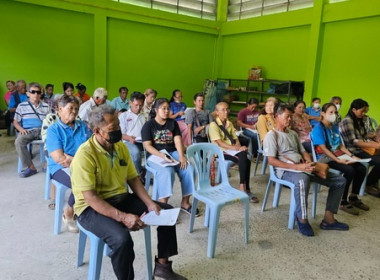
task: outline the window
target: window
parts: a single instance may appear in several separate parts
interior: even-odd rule
[[[228,15],[227,20],[229,21],[249,18],[278,13],[301,9],[311,7],[313,6],[313,0],[229,0],[228,9]]]
[[[174,13],[184,15],[205,19],[212,20],[216,20],[216,14],[217,0],[111,0],[117,2],[140,6]]]

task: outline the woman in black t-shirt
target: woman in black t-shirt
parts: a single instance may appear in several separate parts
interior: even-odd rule
[[[143,144],[145,149],[148,154],[146,164],[156,170],[155,178],[159,183],[157,196],[159,201],[167,203],[173,192],[174,176],[175,171],[178,175],[181,183],[182,194],[181,209],[191,215],[191,205],[189,201],[190,196],[193,192],[194,186],[193,168],[188,163],[184,153],[181,134],[177,122],[169,118],[170,108],[169,101],[165,98],[160,98],[155,101],[154,106],[151,112],[151,119],[145,123],[141,131]],[[160,158],[164,161],[171,162],[175,160],[179,162],[179,165],[165,167],[149,159],[150,154]],[[197,214],[199,212],[197,208]]]

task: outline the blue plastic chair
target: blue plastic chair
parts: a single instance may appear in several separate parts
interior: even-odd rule
[[[44,149],[44,142],[41,140],[33,140],[32,142],[27,145],[29,152],[32,153],[32,145],[39,145],[40,149],[40,159],[42,166],[45,160]],[[20,173],[21,173],[22,169],[22,163],[20,158],[18,158],[18,163],[17,172]]]
[[[263,156],[263,160],[261,174],[264,175],[266,171],[267,165],[268,165],[267,158],[264,154],[262,147],[262,144],[260,138],[259,133],[257,133],[257,140],[258,146],[256,162],[254,172],[254,176],[256,176],[256,174],[259,162],[260,162],[260,157]]]
[[[89,265],[88,280],[99,280],[100,276],[102,261],[103,256],[108,256],[111,254],[111,250],[107,244],[101,239],[91,232],[83,228],[78,221],[77,225],[80,231],[79,234],[78,253],[77,266],[79,267],[83,265],[84,254],[86,243],[87,237],[89,237],[91,243]],[[152,279],[152,263],[151,242],[151,238],[150,227],[143,228],[145,240],[146,254],[147,265],[148,279]]]
[[[146,152],[144,147],[145,168],[146,169],[145,182],[145,188],[148,193],[149,191],[149,190],[151,178],[157,178],[156,176],[157,172],[158,171],[151,167],[150,167],[147,161]],[[153,181],[152,192],[151,196],[153,200],[157,200],[158,198],[158,181],[154,179]]]
[[[290,198],[289,218],[288,223],[288,228],[293,230],[295,222],[295,215],[296,205],[294,195],[294,184],[288,181],[280,179],[276,176],[275,171],[273,166],[269,165],[270,175],[265,194],[262,207],[262,211],[264,213],[269,194],[271,188],[273,183],[275,184],[274,196],[273,201],[273,206],[274,208],[278,207],[282,189],[281,186],[285,186],[289,187],[291,191]],[[316,214],[317,195],[318,191],[318,184],[312,183],[313,190],[313,194],[312,217],[314,218]]]
[[[49,200],[50,199],[51,191],[51,176],[49,167],[47,164],[45,180],[44,194],[44,198],[45,200]],[[45,155],[45,160],[47,163],[48,159]]]
[[[198,199],[206,204],[205,226],[209,228],[207,255],[210,259],[214,257],[216,244],[220,210],[225,206],[240,201],[244,203],[245,207],[245,243],[248,243],[249,227],[249,198],[247,194],[232,187],[229,182],[222,150],[217,145],[209,143],[192,144],[187,150],[187,155],[191,164],[193,165],[197,176],[197,184],[193,192],[193,209],[197,209]],[[212,187],[210,184],[210,167],[212,158],[214,155],[218,155],[218,162],[222,180],[220,184]],[[195,217],[195,211],[192,211],[190,220],[189,233],[193,232],[194,221]]]
[[[60,183],[53,179],[50,181],[55,185],[56,189],[56,199],[55,197],[56,204],[55,209],[54,234],[56,235],[60,234],[61,230],[62,218],[63,209],[66,191],[70,189],[70,188]]]

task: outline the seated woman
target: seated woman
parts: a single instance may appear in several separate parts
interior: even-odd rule
[[[263,110],[258,118],[258,120],[256,126],[260,139],[261,143],[262,143],[267,133],[274,128],[275,124],[274,113],[274,108],[277,103],[278,103],[277,99],[273,97],[269,97],[266,101]]]
[[[185,103],[182,102],[182,93],[179,89],[175,89],[172,94],[172,96],[170,100],[170,113],[169,118],[174,119],[177,121],[181,134],[182,137],[182,141],[184,146],[188,146],[188,130],[187,126],[185,122],[185,111],[187,107]]]
[[[148,89],[144,92],[145,98],[144,105],[142,111],[145,115],[146,113],[147,119],[149,116],[149,114],[153,106],[155,100],[157,96],[157,91],[153,89]]]
[[[343,155],[347,155],[354,160],[360,159],[354,155],[342,144],[338,126],[333,124],[336,120],[336,106],[332,103],[328,103],[323,105],[321,112],[321,122],[315,125],[312,131],[312,138],[318,160],[319,161],[327,163],[331,168],[341,171],[346,181],[345,188],[340,205],[340,209],[352,215],[357,215],[360,213],[353,206],[363,210],[368,211],[369,207],[362,202],[358,197],[359,191],[366,174],[366,169],[363,164],[338,158]],[[352,183],[352,190],[350,195],[348,198],[348,194],[351,183]]]
[[[194,97],[194,101],[195,109],[188,110],[186,114],[186,122],[188,129],[188,144],[191,145],[194,139],[198,143],[204,142],[208,142],[207,131],[207,126],[212,122],[212,118],[209,111],[204,109],[204,97],[203,93],[197,93]]]
[[[367,133],[363,119],[369,107],[368,103],[364,100],[360,99],[354,99],[351,104],[348,113],[339,125],[340,132],[347,148],[351,153],[360,158],[371,158],[370,165],[373,165],[374,167],[367,177],[367,184],[366,189],[367,193],[376,197],[380,197],[380,192],[378,184],[380,177],[380,157],[379,153],[380,147],[380,143],[367,138]]]
[[[248,156],[247,152],[248,148],[245,146],[241,146],[237,136],[236,135],[236,131],[231,121],[228,120],[229,110],[228,104],[224,102],[221,102],[216,105],[215,110],[216,119],[210,125],[209,132],[210,140],[221,148],[223,151],[230,150],[238,151],[238,153],[233,156],[224,152],[224,158],[238,164],[239,168],[240,181],[239,190],[246,192],[250,197],[251,202],[258,203],[259,201],[257,197],[251,193],[249,182],[250,180],[250,175],[251,161],[246,157]]]
[[[252,152],[251,150],[252,155],[256,156],[257,155],[258,145],[257,140],[256,125],[260,113],[257,109],[258,103],[259,103],[257,99],[255,98],[251,98],[247,103],[247,107],[243,109],[238,113],[237,120],[237,125],[242,128],[243,132],[243,134],[249,138],[252,146]]]
[[[79,146],[89,138],[90,133],[85,123],[76,119],[78,113],[79,103],[76,97],[67,95],[64,95],[57,100],[58,110],[58,120],[48,128],[47,132],[46,145],[49,154],[48,163],[51,176],[55,180],[70,188],[71,188],[70,173],[69,167],[74,156]],[[73,217],[74,213],[73,211],[74,199],[73,194],[70,194],[68,205],[64,211],[63,220],[70,232],[79,232]]]
[[[166,150],[174,160],[180,161],[178,166],[168,166],[164,167],[149,160],[149,156],[147,154],[147,160],[146,164],[157,170],[157,175],[154,179],[161,183],[158,189],[158,201],[168,203],[169,197],[173,194],[174,174],[176,171],[181,183],[182,194],[181,209],[191,215],[192,207],[189,201],[190,196],[193,192],[194,186],[193,168],[188,162],[184,154],[181,135],[177,122],[169,117],[170,108],[169,101],[165,98],[160,98],[155,101],[150,120],[145,123],[141,132],[143,144],[146,151],[149,155],[155,155],[169,162],[173,162],[171,158],[166,156],[163,150]],[[198,208],[195,214],[199,216]]]
[[[311,146],[310,133],[312,131],[312,127],[305,112],[305,109],[306,105],[304,101],[300,100],[294,103],[294,112],[292,116],[291,125],[291,129],[295,131],[297,133],[300,140],[303,146],[308,153],[312,152]]]
[[[339,111],[340,111],[342,104],[342,98],[339,96],[334,96],[330,99],[330,103],[332,103],[336,106],[337,110],[336,115],[336,122],[335,120],[334,125],[339,125],[340,121],[341,123],[342,118]]]

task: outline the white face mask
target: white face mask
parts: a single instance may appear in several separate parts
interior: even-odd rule
[[[320,107],[320,103],[314,103],[313,106],[315,109],[319,109]]]
[[[341,107],[341,105],[339,104],[335,104],[335,105],[337,109],[337,111],[339,111]]]
[[[326,115],[325,117],[328,122],[333,123],[336,121],[336,114],[332,114],[334,115]]]

